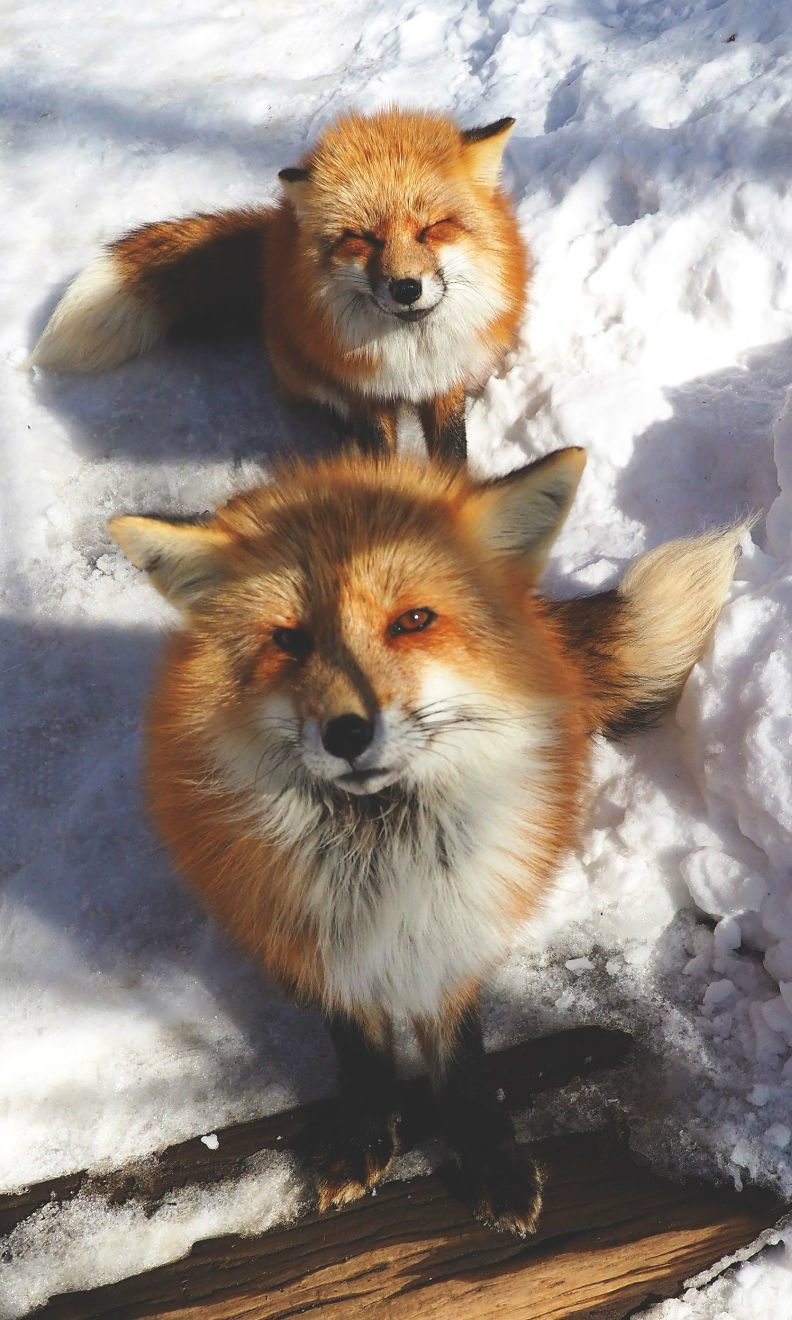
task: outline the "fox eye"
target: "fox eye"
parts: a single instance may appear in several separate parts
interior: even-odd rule
[[[423,242],[428,238],[439,240],[445,238],[450,237],[455,229],[460,227],[458,222],[454,218],[449,216],[433,222],[425,226],[420,232],[418,236],[419,241]]]
[[[406,633],[414,633],[424,630],[437,618],[437,614],[426,606],[406,611],[390,624],[388,630],[391,636],[396,636]]]
[[[375,234],[368,230],[361,232],[345,229],[342,234],[342,241],[352,240],[368,244],[369,246],[378,247],[384,246],[383,241],[377,238]]]
[[[313,640],[307,630],[299,627],[295,628],[279,627],[272,632],[272,640],[277,649],[296,659],[305,659],[311,652],[313,648]]]

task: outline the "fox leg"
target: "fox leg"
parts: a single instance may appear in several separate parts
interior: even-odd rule
[[[384,457],[397,451],[397,412],[394,406],[382,406],[376,408],[355,410],[344,427],[345,437],[352,440],[364,454]]]
[[[438,396],[419,406],[419,416],[424,433],[429,457],[443,461],[465,463],[467,456],[466,425],[466,398],[464,388],[460,386],[447,394]]]
[[[316,1134],[312,1152],[320,1209],[337,1208],[362,1196],[380,1181],[396,1153],[397,1145],[396,1131],[398,1119],[390,1021],[383,1016],[362,1023],[338,1013],[327,1019],[337,1058],[341,1097],[338,1118]]]
[[[541,1206],[542,1175],[533,1161],[516,1142],[512,1120],[488,1077],[478,1005],[475,998],[462,1008],[437,1019],[416,1021],[415,1025],[423,1051],[427,1058],[447,1140],[458,1162],[462,1193],[471,1203],[475,1217],[485,1226],[523,1236],[535,1230]]]

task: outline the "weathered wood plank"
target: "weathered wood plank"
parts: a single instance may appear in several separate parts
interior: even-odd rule
[[[198,1244],[188,1258],[116,1285],[53,1300],[44,1313],[53,1320],[105,1320],[179,1316],[181,1320],[283,1320],[290,1316],[328,1311],[341,1320],[363,1317],[480,1320],[515,1316],[525,1320],[617,1320],[649,1297],[671,1295],[683,1279],[753,1238],[773,1217],[777,1208],[772,1199],[695,1186],[679,1187],[620,1161],[597,1136],[586,1133],[537,1144],[534,1152],[547,1170],[546,1205],[537,1239],[524,1243],[479,1229],[437,1176],[382,1187],[377,1196],[326,1216],[312,1216],[253,1240],[236,1236]]]
[[[539,1144],[534,1151],[547,1173],[545,1208],[537,1237],[525,1243],[479,1229],[439,1175],[381,1187],[376,1196],[326,1216],[313,1215],[257,1238],[230,1236],[197,1244],[187,1258],[113,1285],[52,1299],[39,1315],[61,1320],[180,1317],[184,1320],[279,1320],[299,1314],[332,1311],[333,1316],[472,1320],[500,1317],[616,1320],[651,1298],[673,1294],[684,1279],[752,1240],[779,1212],[773,1198],[694,1186],[678,1187],[628,1164],[609,1135],[569,1135]],[[298,1147],[301,1130],[328,1111],[328,1102],[223,1130],[218,1151],[210,1152],[197,1138],[180,1144],[139,1165],[103,1178],[73,1175],[0,1200],[0,1231],[6,1231],[41,1205],[68,1201],[78,1190],[96,1192],[120,1202],[133,1198],[154,1207],[175,1188],[237,1178],[247,1157],[264,1148]],[[587,1028],[528,1043],[490,1056],[490,1068],[512,1108],[522,1107],[541,1089],[562,1085],[575,1075],[619,1062],[631,1044],[625,1034]],[[426,1079],[417,1079],[404,1087],[409,1141],[419,1140],[432,1133],[435,1117]]]

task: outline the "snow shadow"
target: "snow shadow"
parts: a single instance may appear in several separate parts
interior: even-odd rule
[[[277,389],[267,357],[257,343],[241,340],[216,349],[208,346],[159,347],[149,356],[97,376],[38,373],[34,388],[41,404],[63,422],[76,453],[90,462],[128,461],[151,464],[211,459],[233,465],[249,459],[271,460],[280,453],[297,453],[310,458],[338,443],[332,420],[319,409],[285,400]]]
[[[0,759],[7,789],[0,805],[4,913],[10,938],[8,973],[15,978],[20,1005],[31,999],[49,1002],[50,1025],[70,1017],[80,1040],[80,1017],[101,1035],[110,1017],[114,1039],[128,1021],[157,1038],[157,1053],[172,1053],[172,1063],[138,1068],[134,1079],[147,1103],[189,1101],[181,1071],[195,1075],[197,1057],[207,1076],[239,1096],[284,1095],[294,1104],[332,1086],[330,1050],[319,1016],[288,1003],[259,967],[229,943],[172,870],[147,821],[143,802],[140,723],[152,666],[162,642],[155,631],[3,621],[0,628],[4,689]],[[96,1104],[106,1089],[110,1106],[115,1078],[89,1068],[83,1088]],[[54,1117],[63,1097],[51,1096]]]
[[[0,120],[13,128],[15,151],[21,151],[40,130],[40,124],[57,125],[57,131],[79,141],[86,137],[129,143],[131,151],[140,152],[143,143],[152,155],[192,147],[203,153],[232,152],[239,158],[242,170],[275,177],[279,169],[295,163],[303,148],[293,117],[267,118],[256,124],[230,117],[225,108],[220,125],[207,114],[207,100],[202,88],[179,101],[155,106],[135,92],[113,96],[97,89],[83,91],[65,82],[47,81],[37,69],[37,85],[31,86],[30,70],[23,75],[10,73],[0,80]]]
[[[617,476],[613,500],[617,508],[645,525],[649,545],[741,517],[753,509],[765,514],[778,493],[772,426],[792,375],[792,338],[747,353],[742,364],[693,380],[666,392],[673,415],[652,425],[636,439],[631,460]]]

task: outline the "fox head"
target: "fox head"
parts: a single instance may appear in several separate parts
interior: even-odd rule
[[[332,124],[300,167],[281,170],[280,176],[316,270],[320,273],[325,302],[343,338],[355,348],[398,326],[436,316],[439,310],[474,324],[492,319],[504,309],[509,297],[508,281],[498,271],[499,209],[505,202],[497,184],[502,155],[515,120],[508,117],[479,129],[461,130],[451,120],[436,114],[391,109],[368,117],[353,113]]]
[[[584,464],[583,450],[566,448],[498,481],[477,484],[468,474],[398,459],[385,464],[350,456],[317,465],[283,468],[275,482],[236,497],[214,516],[184,521],[123,515],[110,522],[111,533],[127,555],[184,614],[185,629],[177,638],[179,676],[165,721],[199,739],[226,787],[263,802],[291,788],[322,800],[380,795],[384,790],[414,792],[458,781],[468,767],[493,776],[519,769],[513,756],[544,722],[561,679],[531,589],[568,510]]]

